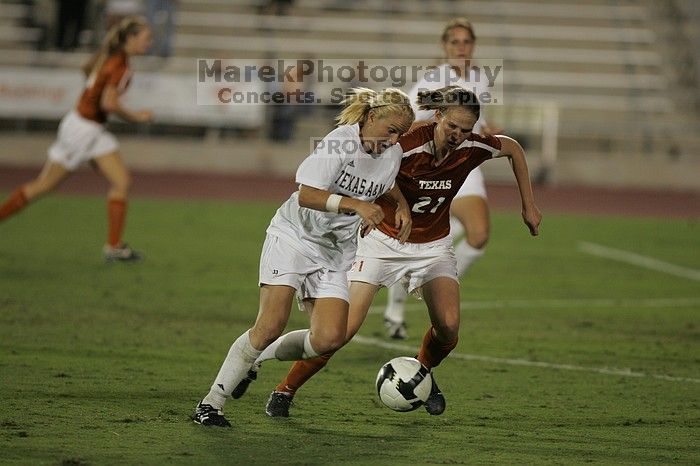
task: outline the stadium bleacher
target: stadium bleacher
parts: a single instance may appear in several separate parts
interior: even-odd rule
[[[445,22],[455,16],[466,16],[474,23],[478,39],[476,57],[504,59],[504,105],[491,107],[489,112],[500,125],[529,141],[529,152],[546,164],[577,157],[603,157],[614,155],[697,158],[700,147],[700,122],[696,108],[688,103],[696,100],[697,89],[684,88],[667,48],[679,46],[668,41],[669,22],[652,2],[629,0],[614,3],[601,0],[494,1],[478,0],[460,2],[408,0],[402,1],[360,0],[351,4],[332,0],[298,0],[287,16],[260,15],[257,0],[180,0],[174,41],[174,56],[165,62],[155,58],[140,60],[138,67],[173,74],[192,73],[194,57],[264,59],[268,57],[358,59],[440,58],[439,35]],[[32,46],[40,31],[26,26],[27,7],[16,2],[0,3],[0,67],[53,66],[74,67],[85,59],[88,50],[68,55],[52,52],[35,52]],[[327,115],[313,115],[300,124],[300,139],[327,129]]]

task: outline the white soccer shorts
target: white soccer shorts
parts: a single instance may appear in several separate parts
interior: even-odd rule
[[[70,111],[60,122],[56,141],[51,145],[48,151],[49,160],[61,165],[69,171],[75,170],[83,163],[93,158],[112,153],[118,150],[119,145],[114,135],[105,130],[104,126],[94,121],[83,118],[75,111]]]
[[[313,261],[296,250],[288,243],[276,236],[268,234],[263,245],[260,262],[259,285],[286,285],[296,289],[300,299],[319,298],[337,298],[349,301],[347,272],[343,271],[336,271],[321,267]]]
[[[458,281],[455,255],[450,236],[426,243],[409,243],[401,244],[398,240],[388,236],[378,230],[374,230],[359,240],[356,258],[348,275],[349,281],[358,281],[388,287],[399,281],[406,287],[407,291],[419,297],[422,285],[438,277],[447,277]]]

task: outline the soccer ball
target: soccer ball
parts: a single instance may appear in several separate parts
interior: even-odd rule
[[[397,357],[384,364],[379,371],[376,381],[377,392],[383,404],[393,410],[403,412],[415,410],[423,404],[430,395],[432,383],[432,377],[428,369],[423,366],[417,359],[409,357]]]

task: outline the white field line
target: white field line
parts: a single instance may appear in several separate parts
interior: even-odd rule
[[[669,381],[691,383],[700,383],[700,379],[695,378],[679,377],[671,376],[660,374],[651,374],[640,372],[636,372],[629,369],[607,368],[601,368],[544,362],[519,359],[501,358],[468,354],[456,353],[452,352],[449,356],[451,358],[473,361],[519,366],[539,367],[541,368],[595,373],[627,377],[644,378],[649,378]],[[352,341],[356,343],[371,346],[402,351],[408,354],[416,354],[418,348],[412,346],[384,341],[359,335],[355,335]]]
[[[646,298],[632,299],[622,298],[618,299],[610,298],[581,298],[579,299],[547,299],[513,300],[471,301],[464,301],[460,303],[461,309],[532,309],[555,308],[605,308],[609,307],[622,308],[642,308],[665,307],[673,308],[690,307],[700,307],[700,298]],[[426,310],[425,303],[417,301],[410,301],[406,303],[406,311]],[[381,313],[385,310],[383,305],[371,306],[369,313],[374,314]]]
[[[672,264],[649,257],[588,242],[579,242],[578,249],[582,252],[604,258],[623,262],[656,271],[689,279],[700,281],[700,271],[693,269]]]

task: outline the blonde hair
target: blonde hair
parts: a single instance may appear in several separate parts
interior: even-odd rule
[[[128,38],[139,33],[144,28],[148,27],[147,23],[143,18],[136,16],[127,16],[118,23],[111,27],[105,36],[101,46],[81,68],[87,78],[94,72],[100,69],[106,59],[116,53],[122,50]]]
[[[419,109],[424,110],[435,110],[444,115],[449,109],[458,107],[466,109],[474,115],[477,120],[480,118],[480,104],[475,93],[459,86],[447,86],[440,89],[419,91],[416,100]]]
[[[377,118],[382,118],[392,114],[403,114],[412,123],[415,118],[415,114],[410,104],[410,98],[403,92],[394,88],[387,88],[378,92],[368,88],[352,88],[349,94],[342,103],[346,106],[336,118],[338,125],[354,124],[361,122],[366,118],[370,110],[374,110],[375,114]]]
[[[441,41],[444,43],[448,41],[449,31],[455,28],[463,28],[468,31],[473,41],[476,41],[477,38],[474,32],[473,26],[467,19],[463,17],[459,17],[452,20],[448,22],[443,30]]]

